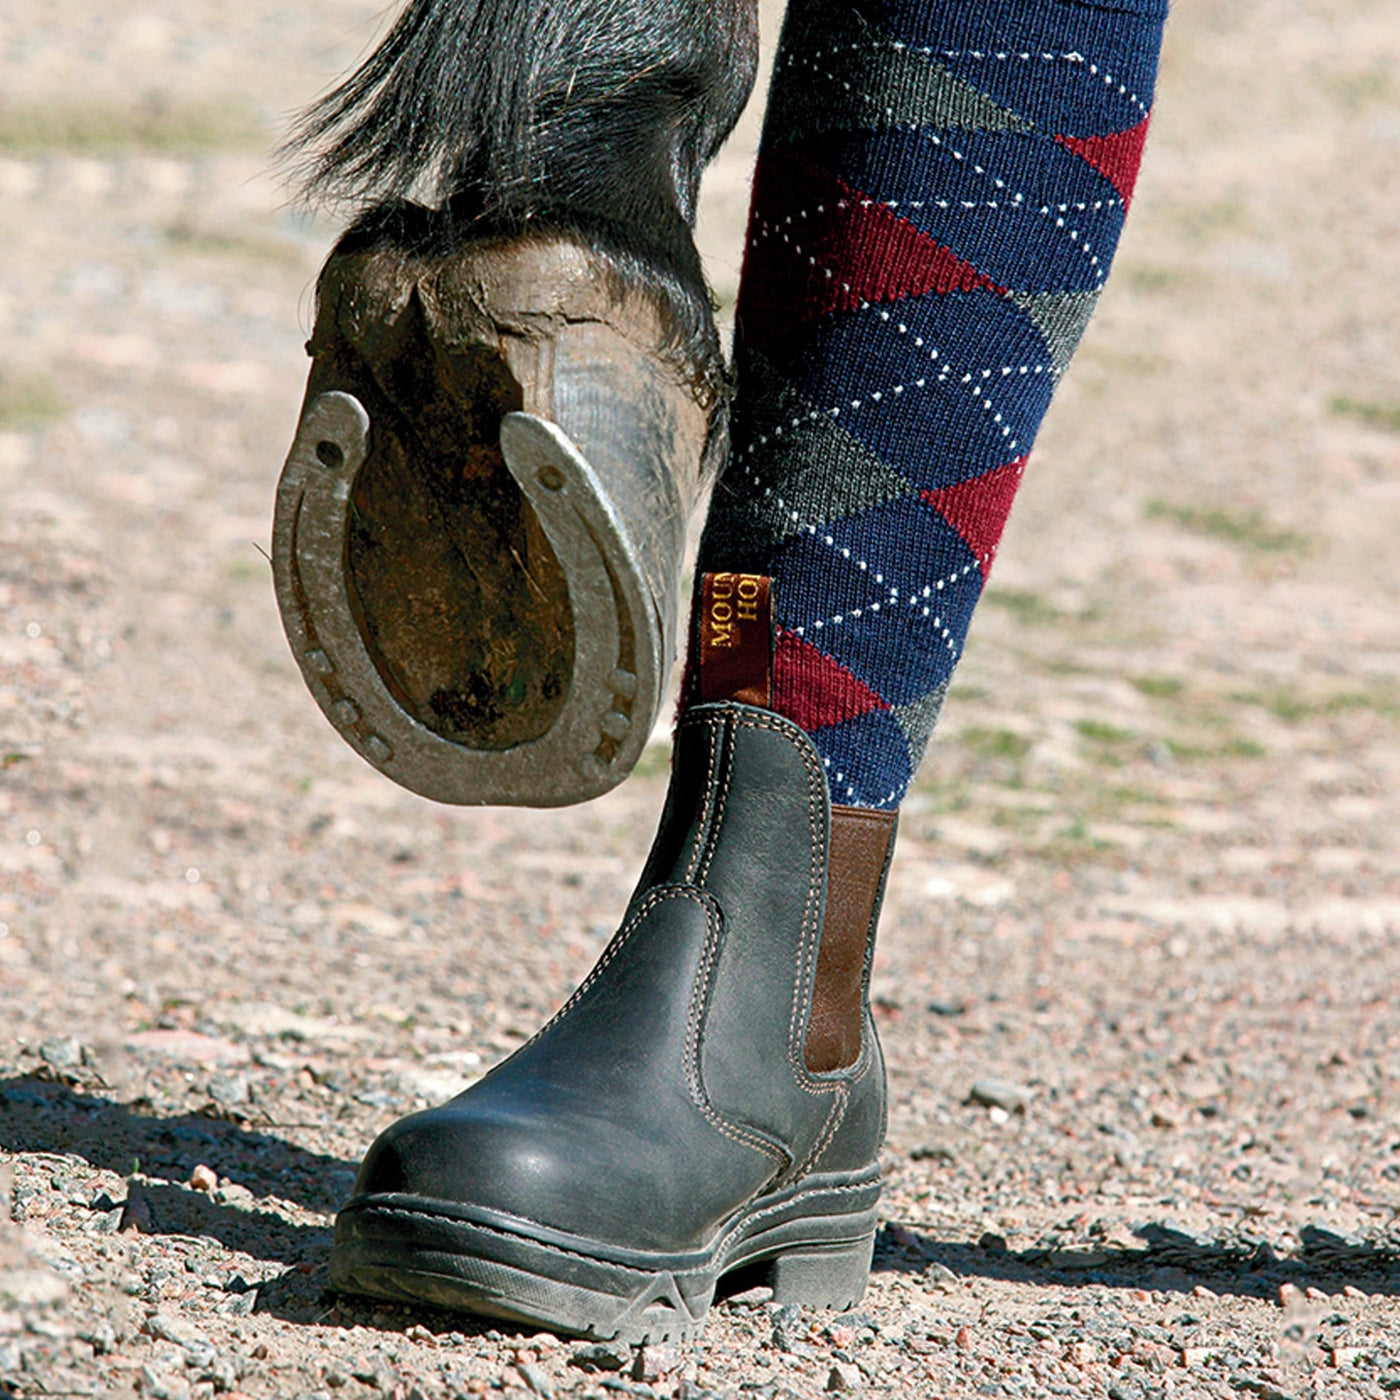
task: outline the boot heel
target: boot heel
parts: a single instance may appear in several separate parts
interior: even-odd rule
[[[781,1256],[772,1262],[771,1284],[775,1303],[843,1310],[854,1305],[863,1295],[868,1279],[873,1251],[874,1233],[852,1244],[823,1247],[809,1246]]]

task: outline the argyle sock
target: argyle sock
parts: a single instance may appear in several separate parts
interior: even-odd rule
[[[1158,0],[791,0],[778,54],[757,171],[737,318],[735,353],[738,378],[730,459],[714,494],[698,569],[770,575],[775,625],[771,705],[807,730],[823,758],[834,802],[882,809],[899,805],[931,734],[1040,422],[1104,284],[1128,206],[1147,130],[1165,4]]]

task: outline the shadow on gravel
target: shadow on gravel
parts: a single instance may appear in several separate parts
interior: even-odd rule
[[[140,1104],[126,1105],[35,1078],[15,1077],[0,1080],[0,1149],[10,1153],[77,1155],[96,1168],[127,1176],[139,1169],[143,1176],[186,1182],[195,1166],[203,1163],[245,1190],[237,1202],[170,1184],[145,1180],[131,1188],[126,1211],[142,1233],[211,1237],[228,1247],[270,1261],[297,1263],[324,1255],[331,1233],[325,1226],[299,1225],[255,1206],[257,1195],[272,1195],[315,1211],[332,1212],[347,1193],[353,1177],[353,1165],[241,1125],[190,1113],[165,1118],[140,1112]]]
[[[1051,1287],[1085,1286],[1187,1292],[1201,1284],[1220,1295],[1275,1299],[1284,1282],[1337,1295],[1350,1284],[1369,1294],[1400,1295],[1400,1239],[1370,1241],[1344,1237],[1313,1225],[1303,1228],[1301,1255],[1278,1258],[1266,1241],[1242,1238],[1208,1242],[1163,1224],[1147,1223],[1133,1229],[1143,1248],[1082,1248],[1009,1250],[999,1236],[985,1236],[976,1243],[935,1239],[903,1225],[884,1226],[877,1237],[873,1268],[877,1271],[939,1275],[945,1269],[956,1275]]]

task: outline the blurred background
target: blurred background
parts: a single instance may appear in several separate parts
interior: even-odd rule
[[[1029,1239],[1061,1199],[1171,1201],[1226,1230],[1240,1219],[1211,1200],[1264,1202],[1263,1230],[1285,1254],[1309,1212],[1363,1234],[1400,1205],[1400,278],[1400,18],[1388,0],[1178,0],[1167,36],[1152,136],[1113,280],[1045,425],[924,773],[906,806],[874,990],[896,1073],[890,1208],[921,1228]],[[206,1106],[222,1048],[246,1069],[228,1112],[303,1125],[289,1135],[350,1164],[382,1121],[452,1090],[530,1031],[587,968],[624,904],[664,789],[664,743],[624,789],[579,812],[448,811],[394,789],[341,745],[304,692],[280,632],[265,555],[275,481],[297,417],[315,274],[337,227],[294,206],[268,167],[288,115],[366,52],[392,15],[363,0],[6,1],[0,16],[0,1019],[5,1073],[27,1071],[55,1035],[89,1043],[112,1096],[141,1094],[158,1116]],[[722,308],[733,309],[759,103],[708,179],[700,237]],[[1031,1085],[1037,1108],[1006,1123],[962,1104],[979,1072]],[[332,1062],[348,1088],[332,1095],[315,1075]]]

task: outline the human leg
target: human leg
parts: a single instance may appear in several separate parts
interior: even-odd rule
[[[662,827],[622,928],[579,993],[532,1043],[450,1104],[392,1125],[371,1150],[339,1225],[331,1272],[338,1286],[636,1340],[684,1333],[702,1318],[721,1274],[744,1263],[769,1263],[779,1301],[845,1305],[861,1291],[868,1266],[885,1110],[883,1064],[864,995],[896,807],[923,746],[1050,389],[1097,293],[1128,195],[1142,123],[1114,129],[1118,97],[1147,103],[1161,15],[1070,0],[969,4],[804,4],[791,16],[780,51],[741,296],[739,434],[704,541],[695,646]],[[1106,64],[1095,43],[1148,75],[1136,90]],[[1081,100],[1101,127],[1064,124]],[[1015,75],[970,81],[978,63]]]
[[[731,453],[714,495],[699,567],[772,576],[777,635],[772,704],[814,737],[838,803],[894,809],[922,759],[1040,422],[1105,282],[1129,202],[1147,129],[1164,6],[1156,0],[980,0],[976,3],[883,0],[861,5],[792,0],[775,75],[756,180],[736,338],[738,382]]]

